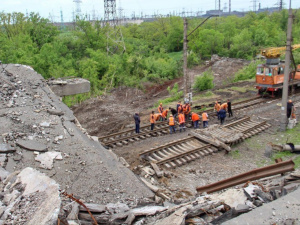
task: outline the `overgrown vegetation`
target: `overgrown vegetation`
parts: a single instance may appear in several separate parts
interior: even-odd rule
[[[213,82],[214,78],[210,69],[209,71],[205,71],[201,76],[196,77],[193,88],[197,90],[198,91],[202,91],[210,89],[212,89],[214,86]]]
[[[234,75],[234,79],[233,82],[239,82],[237,81],[247,80],[255,78],[257,66],[258,64],[262,64],[263,62],[264,61],[256,60],[258,61],[253,61],[247,66],[240,70]]]
[[[153,22],[145,22],[139,25],[131,24],[121,27],[126,47],[126,52],[110,55],[106,55],[106,32],[111,28],[98,21],[92,24],[88,21],[81,20],[77,21],[74,27],[60,30],[49,23],[47,19],[41,18],[38,14],[32,13],[27,17],[21,13],[12,13],[7,14],[2,12],[0,16],[0,60],[4,63],[16,63],[30,65],[46,79],[52,77],[56,78],[72,76],[85,78],[90,80],[92,86],[90,95],[81,95],[64,98],[68,104],[73,104],[92,96],[98,95],[120,85],[140,87],[146,82],[158,83],[175,78],[182,75],[183,19],[179,17],[158,18]],[[252,12],[241,18],[233,16],[210,19],[198,29],[189,38],[189,51],[188,62],[189,66],[196,65],[201,61],[209,59],[212,54],[228,57],[252,60],[257,53],[259,49],[267,47],[285,46],[286,38],[286,27],[288,15],[287,10],[270,14],[266,13],[256,14]],[[300,12],[296,11],[293,28],[293,37],[294,43],[300,43]],[[235,81],[253,78],[255,65],[253,65],[236,75]],[[196,18],[189,21],[189,30],[193,29],[202,22],[204,18]],[[200,91],[211,87],[211,79],[207,78],[205,86],[198,82],[197,86]],[[294,53],[297,62],[299,53]]]

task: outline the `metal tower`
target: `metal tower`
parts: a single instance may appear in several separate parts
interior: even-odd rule
[[[63,16],[63,13],[62,8],[60,12],[61,16],[61,24],[60,27],[62,31],[64,28],[65,28]]]
[[[279,3],[279,10],[281,11],[283,8],[283,0],[280,0]]]
[[[231,0],[229,0],[229,14],[231,14]]]
[[[76,3],[76,9],[75,14],[76,12],[76,17],[80,17],[81,13],[81,6],[79,5],[83,2],[80,0],[74,0],[72,1]]]
[[[106,34],[107,36],[107,53],[110,54],[114,54],[121,51],[123,53],[124,53],[126,49],[121,30],[118,23],[118,19],[116,9],[116,0],[104,0],[104,12],[105,10],[104,17],[105,23],[109,26]]]

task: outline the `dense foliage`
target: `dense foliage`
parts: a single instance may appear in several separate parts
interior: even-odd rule
[[[81,20],[77,21],[74,27],[61,29],[53,26],[47,19],[42,18],[37,14],[32,13],[27,17],[20,13],[14,13],[10,14],[0,13],[0,60],[4,63],[17,63],[30,65],[47,79],[51,77],[56,78],[70,76],[82,77],[90,80],[92,85],[92,92],[87,97],[104,92],[111,88],[121,85],[132,86],[141,86],[143,82],[159,82],[177,77],[182,74],[182,56],[183,22],[181,17],[159,18],[153,22],[145,22],[139,25],[131,24],[121,27],[126,47],[126,52],[113,55],[107,55],[106,50],[107,41],[106,34],[110,27],[98,22],[93,23]],[[264,13],[258,14],[250,13],[241,18],[234,16],[210,19],[189,37],[189,65],[196,65],[202,60],[208,59],[212,54],[236,58],[252,59],[261,48],[271,46],[285,46],[288,12],[284,11],[271,14]],[[293,29],[293,37],[294,43],[300,43],[300,13],[296,11]],[[196,27],[203,19],[189,19],[189,31]],[[81,100],[79,95],[75,100]]]
[[[208,89],[212,89],[214,86],[213,82],[214,78],[210,69],[209,71],[205,71],[201,76],[197,76],[195,80],[193,88],[199,91],[208,90]]]

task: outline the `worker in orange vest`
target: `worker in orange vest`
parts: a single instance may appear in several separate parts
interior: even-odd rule
[[[182,130],[185,131],[185,117],[183,113],[181,113],[178,115],[179,125],[179,130],[181,133]]]
[[[150,115],[151,131],[152,130],[154,129],[155,121],[156,123],[156,118],[153,110],[151,114]]]
[[[161,119],[161,113],[155,113],[154,116],[155,117],[155,121],[157,121]]]
[[[203,127],[206,128],[208,127],[208,114],[204,111],[202,114]]]
[[[186,103],[183,107],[183,112],[185,116],[185,120],[188,120],[189,115],[191,111],[191,109],[189,103]]]
[[[161,102],[158,108],[158,113],[162,114],[164,110],[163,109],[162,103]],[[160,118],[161,122],[163,119],[161,116]]]
[[[192,115],[191,117],[194,125],[195,130],[197,128],[199,128],[199,121],[200,119],[198,114],[193,112],[192,112],[191,116]]]
[[[218,101],[216,101],[214,107],[215,111],[217,112],[218,120],[220,120],[219,112],[221,108],[220,103],[219,105]]]
[[[228,106],[226,102],[221,105],[221,109],[224,109],[226,111]]]
[[[162,116],[163,120],[167,120],[168,109],[167,109],[163,111]]]
[[[168,122],[169,122],[170,133],[171,135],[173,130],[175,134],[176,133],[175,124],[175,117],[174,119],[173,115],[170,115]]]

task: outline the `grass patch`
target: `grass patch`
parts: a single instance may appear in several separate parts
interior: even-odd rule
[[[239,93],[244,93],[250,90],[250,91],[255,90],[255,89],[251,87],[252,88],[248,87],[231,87],[230,89],[234,91],[241,92]]]
[[[300,156],[297,154],[292,153],[288,151],[284,151],[286,152],[279,152],[275,153],[272,157],[273,162],[275,159],[282,158],[284,162],[285,161],[291,159],[292,159],[295,164],[295,168],[299,168],[300,164]]]
[[[229,152],[229,156],[230,156],[234,159],[239,159],[241,156],[239,150],[233,150],[235,151],[231,151]]]

